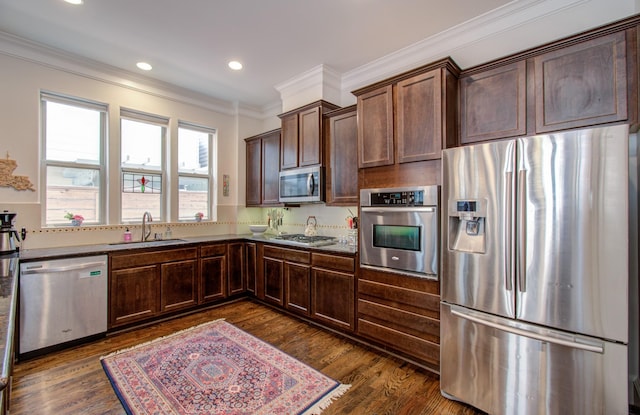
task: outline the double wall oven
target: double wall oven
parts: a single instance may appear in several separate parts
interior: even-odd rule
[[[439,237],[439,185],[401,188],[362,189],[360,193],[361,236],[360,247],[360,259],[361,267],[370,268],[427,278],[438,279]]]

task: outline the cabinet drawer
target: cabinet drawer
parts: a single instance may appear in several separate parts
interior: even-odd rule
[[[122,254],[124,255],[114,254],[111,255],[111,269],[114,270],[133,267],[151,265],[155,265],[159,263],[177,261],[181,260],[196,259],[198,256],[198,251],[196,247],[191,248],[187,248],[167,250],[162,250],[150,252],[131,254]]]
[[[401,309],[409,312],[439,319],[439,308],[440,296],[415,290],[364,280],[359,280],[358,285],[358,298]]]
[[[350,257],[345,257],[325,254],[313,253],[311,259],[313,267],[319,267],[337,270],[347,272],[353,273],[355,269],[355,259]]]
[[[378,303],[364,300],[358,300],[358,311],[360,319],[379,324],[388,328],[402,332],[422,339],[428,341],[439,344],[440,340],[440,325],[439,320],[415,313],[392,307]]]
[[[264,257],[268,257],[285,260],[289,262],[294,262],[308,264],[310,263],[310,253],[306,251],[295,250],[265,245],[264,250]]]
[[[217,244],[213,245],[209,245],[201,246],[201,257],[217,256],[221,256],[226,254],[226,250],[227,248],[226,244]]]
[[[439,371],[440,349],[439,344],[433,343],[405,333],[365,320],[359,319],[358,324],[358,333],[363,336],[386,344],[393,348],[413,357],[417,358],[427,363],[435,369]]]

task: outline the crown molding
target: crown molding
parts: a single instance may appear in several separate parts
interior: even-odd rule
[[[300,103],[295,103],[296,99],[301,96],[308,95],[313,96],[312,100],[303,98],[302,104],[321,99],[334,103],[339,102],[341,94],[341,74],[332,68],[324,64],[320,64],[288,80],[274,86],[274,87],[280,94],[282,103],[283,111],[300,106]]]
[[[509,31],[535,21],[544,19],[555,14],[593,2],[595,0],[515,0],[496,9],[385,56],[343,74],[342,81],[343,91],[351,91],[439,59],[449,56],[455,57],[455,52],[461,49],[471,47],[486,39],[500,35],[506,35]]]
[[[210,96],[165,82],[160,81],[128,71],[97,61],[51,47],[4,32],[0,30],[0,54],[23,60],[74,75],[102,82],[165,99],[195,106],[227,115],[233,116],[237,114],[238,107],[237,103],[218,100]],[[242,110],[251,113],[260,113],[260,109],[246,107]]]

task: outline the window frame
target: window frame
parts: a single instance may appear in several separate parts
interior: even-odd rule
[[[47,219],[48,206],[47,201],[48,186],[47,175],[48,167],[72,168],[98,170],[99,174],[99,187],[98,192],[100,200],[98,207],[98,213],[100,220],[86,223],[90,225],[104,225],[108,223],[107,211],[108,201],[107,175],[108,177],[107,154],[108,128],[109,118],[109,104],[96,101],[42,90],[40,90],[40,144],[41,148],[40,181],[44,184],[39,191],[42,203],[41,212],[41,223],[43,227],[65,227],[72,226],[71,222],[67,225],[57,223],[48,224]],[[53,160],[49,160],[47,156],[47,102],[51,102],[86,109],[99,111],[100,115],[99,150],[99,159],[97,164]]]
[[[207,217],[206,221],[213,222],[217,221],[217,196],[216,192],[217,186],[217,179],[215,175],[217,163],[217,129],[189,122],[178,120],[177,136],[178,152],[176,155],[177,183],[179,184],[181,177],[201,178],[208,180],[208,188]],[[208,159],[207,174],[199,173],[180,171],[180,156],[179,151],[180,133],[180,129],[195,131],[207,134],[208,138],[208,150],[207,148]],[[191,219],[180,219],[180,189],[177,185],[177,206],[176,219],[180,222],[187,222]]]
[[[120,108],[119,125],[120,153],[118,156],[119,188],[119,201],[118,216],[120,224],[133,224],[142,222],[142,216],[137,220],[125,221],[122,214],[123,204],[123,190],[124,186],[123,179],[124,173],[156,175],[160,175],[162,183],[160,197],[160,218],[153,217],[153,221],[164,222],[170,222],[170,218],[168,218],[168,205],[170,198],[168,193],[167,154],[169,135],[169,118],[131,109]],[[126,120],[155,125],[161,127],[161,148],[160,165],[158,169],[127,167],[123,165],[122,158],[122,145],[123,141],[122,128],[122,120]]]

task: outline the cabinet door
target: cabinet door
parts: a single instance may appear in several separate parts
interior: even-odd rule
[[[280,160],[280,130],[276,130],[271,134],[262,138],[262,205],[273,205],[279,203],[279,182]]]
[[[193,306],[197,304],[197,287],[196,278],[197,260],[188,260],[161,264],[161,308],[162,312],[167,312],[181,309]]]
[[[282,127],[280,167],[283,170],[298,167],[298,139],[299,133],[298,114],[296,113],[281,117],[281,123]]]
[[[138,321],[154,316],[159,313],[159,280],[157,266],[152,265],[140,267],[116,270],[111,272],[110,311],[110,323],[111,327]]]
[[[540,133],[563,129],[574,128],[623,120],[627,119],[626,49],[624,32],[618,32],[538,56],[534,60],[535,64],[536,94],[536,132]]]
[[[257,245],[254,243],[248,242],[245,243],[246,249],[246,255],[245,264],[246,262],[245,273],[246,287],[247,291],[255,295],[256,291],[257,255]]]
[[[356,205],[358,201],[358,165],[353,161],[357,159],[357,112],[353,110],[343,114],[329,117],[328,139],[329,149],[327,157],[327,167],[329,171],[326,183],[326,205]]]
[[[357,99],[358,139],[358,167],[363,168],[394,164],[393,127],[393,89],[392,84],[361,95]]]
[[[304,315],[310,315],[310,266],[307,265],[285,262],[284,266],[285,278],[286,308]]]
[[[442,69],[436,69],[399,82],[396,87],[397,97],[396,120],[397,124],[396,131],[398,162],[402,163],[426,160],[437,159],[441,157],[443,133],[442,122],[443,111],[442,106]]]
[[[322,159],[321,120],[321,116],[320,107],[315,107],[299,113],[299,167],[321,164]]]
[[[284,306],[284,292],[283,287],[284,265],[284,260],[264,257],[263,262],[264,288],[264,296],[265,300],[272,302],[280,306]]]
[[[227,289],[226,288],[227,274],[226,259],[224,255],[202,258],[201,261],[200,303],[203,303],[218,300],[226,298]]]
[[[245,273],[245,267],[244,242],[239,242],[237,243],[229,243],[227,251],[228,253],[228,295],[231,295],[244,293],[246,288],[244,275]]]
[[[460,80],[460,99],[461,143],[464,144],[487,140],[526,135],[526,61],[521,61],[465,77]]]
[[[314,319],[343,330],[354,331],[354,317],[355,313],[354,302],[354,275],[350,273],[346,273],[323,269],[314,267],[312,271],[312,287],[311,291],[313,299],[312,304],[312,313]]]
[[[261,163],[262,155],[262,142],[260,139],[257,139],[246,142],[246,206],[259,206],[262,202],[262,169],[263,167]]]

